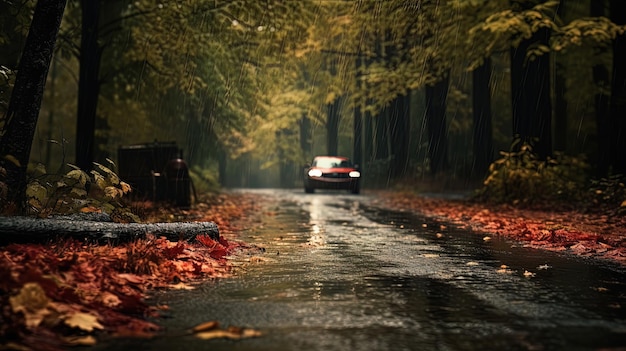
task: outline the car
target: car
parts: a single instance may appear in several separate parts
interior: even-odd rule
[[[313,193],[317,189],[326,189],[347,190],[354,194],[360,193],[360,185],[361,173],[358,166],[353,164],[349,158],[341,156],[316,156],[311,163],[305,167],[304,174],[304,189],[306,193]]]

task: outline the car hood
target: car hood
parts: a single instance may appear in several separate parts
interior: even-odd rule
[[[318,169],[322,171],[324,173],[348,173],[352,171],[355,171],[356,169],[351,167],[333,168],[327,168],[313,167],[310,169]]]

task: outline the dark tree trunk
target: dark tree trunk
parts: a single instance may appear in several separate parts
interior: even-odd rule
[[[307,160],[313,157],[312,153],[311,136],[311,122],[306,113],[303,113],[300,120],[300,147],[304,156]]]
[[[328,155],[337,155],[338,151],[338,133],[340,114],[341,101],[341,97],[338,97],[331,103],[327,105],[327,122],[326,126],[327,130],[327,151]]]
[[[388,119],[388,107],[383,107],[379,112],[375,119],[375,123],[374,136],[375,140],[374,151],[376,160],[386,160],[389,156],[389,149],[388,126],[389,126]]]
[[[217,151],[218,171],[219,173],[218,178],[219,184],[223,186],[230,186],[233,184],[229,183],[228,184],[227,171],[227,155],[225,151],[224,151],[222,147],[218,147],[216,153]]]
[[[364,118],[364,154],[365,158],[364,159],[368,165],[375,159],[374,154],[375,150],[374,149],[375,145],[373,120],[371,112],[368,110],[366,110]]]
[[[14,203],[18,206],[18,210],[23,210],[23,201],[25,197],[26,181],[26,172],[47,76],[57,37],[67,0],[39,0],[36,5],[30,29],[18,67],[18,71],[14,88],[5,118],[5,124],[0,143],[0,164],[6,171],[5,182],[8,188],[7,202]]]
[[[567,116],[567,101],[565,97],[566,92],[565,75],[564,68],[562,63],[557,62],[555,67],[556,71],[555,78],[555,116],[554,149],[560,151],[567,151],[567,146],[568,123]]]
[[[184,222],[162,223],[115,223],[108,218],[101,219],[99,215],[97,219],[82,219],[83,214],[73,216],[44,219],[37,219],[19,216],[7,217],[0,217],[0,245],[19,242],[40,243],[44,244],[60,238],[69,238],[80,241],[87,242],[116,243],[133,241],[151,234],[158,237],[163,236],[172,241],[185,240],[193,242],[198,235],[206,235],[215,240],[220,238],[219,229],[214,222]]]
[[[354,163],[360,165],[362,162],[363,157],[362,142],[363,116],[362,118],[361,106],[355,106],[354,112],[353,133],[354,137],[353,142],[353,154],[352,158]]]
[[[410,120],[409,116],[410,112],[410,100],[408,95],[397,96],[392,102],[389,115],[390,145],[392,157],[390,168],[390,178],[396,178],[401,177],[406,174],[409,162],[409,152]]]
[[[488,57],[482,65],[473,71],[473,90],[472,94],[473,102],[473,160],[472,175],[479,178],[485,176],[493,159],[493,138],[492,123],[491,100],[491,61]]]
[[[623,63],[626,62],[626,34],[621,34],[616,37],[613,44],[613,65],[611,81],[610,116],[610,123],[609,127],[610,135],[610,162],[613,173],[626,175],[626,68]],[[622,25],[626,25],[626,2],[618,0],[611,0],[611,13],[610,18],[615,24]]]
[[[361,101],[359,100],[354,103],[353,139],[353,155],[352,157],[355,164],[361,165],[363,157],[363,144],[362,140],[363,128],[363,121]],[[359,91],[361,87],[361,74],[360,70],[362,62],[362,58],[358,57],[356,59],[356,77],[357,91]]]
[[[593,66],[592,71],[594,86],[596,93],[594,97],[595,119],[596,123],[598,148],[597,163],[597,176],[606,176],[608,173],[610,160],[609,159],[610,150],[609,139],[609,101],[610,97],[604,92],[608,90],[610,83],[608,68],[603,63],[598,63]],[[605,7],[605,1],[590,1],[590,15],[593,17],[606,16]],[[594,47],[594,55],[601,56],[607,50],[603,47]]]
[[[429,139],[428,152],[430,160],[430,168],[432,175],[447,170],[448,164],[447,126],[446,115],[446,103],[449,86],[449,75],[447,74],[442,79],[433,85],[427,86],[425,90],[426,98],[426,108],[425,115]]]
[[[566,89],[566,85],[565,80],[566,74],[564,66],[560,58],[563,56],[557,54],[555,61],[555,107],[554,111],[555,115],[554,126],[554,149],[560,151],[567,151],[567,145],[568,123],[567,116],[567,100],[565,99]],[[565,1],[560,1],[557,12],[561,19],[564,17],[565,5]]]
[[[550,61],[549,54],[545,53],[543,55],[531,58],[527,56],[528,49],[538,44],[548,46],[550,31],[541,28],[528,39],[522,41],[518,47],[511,49],[511,77],[513,124],[513,130],[514,138],[519,138],[520,144],[526,143],[531,145],[535,154],[542,159],[546,159],[552,153],[551,120],[552,113],[550,89]]]
[[[99,80],[99,73],[101,53],[101,49],[98,43],[98,28],[100,9],[100,0],[81,0],[82,18],[82,24],[80,56],[78,104],[76,138],[76,165],[86,171],[91,170],[93,161],[95,144],[94,140],[96,124],[96,117],[100,83]]]

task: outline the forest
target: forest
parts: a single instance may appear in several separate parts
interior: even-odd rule
[[[0,349],[64,349],[69,346],[96,344],[104,334],[148,338],[164,331],[153,320],[168,307],[150,305],[143,300],[154,289],[190,289],[197,280],[231,276],[230,255],[246,251],[250,263],[264,263],[265,248],[237,241],[238,224],[260,227],[277,216],[277,204],[266,210],[263,196],[217,190],[238,187],[301,187],[303,167],[317,154],[350,156],[363,173],[363,187],[373,195],[361,196],[384,208],[415,213],[442,221],[432,240],[447,238],[447,224],[486,234],[480,244],[502,235],[531,247],[626,263],[624,230],[626,209],[626,4],[621,0],[195,0],[164,2],[152,0],[0,0],[0,232],[0,321]],[[125,202],[133,187],[122,177],[121,151],[129,147],[161,144],[179,147],[195,191],[206,196],[187,209],[149,201]],[[105,245],[49,233],[49,222],[69,214],[81,219],[107,217],[115,227],[193,220],[220,227],[213,237],[199,234],[192,243],[176,232],[176,242],[152,233],[128,242],[117,242],[101,231]],[[223,329],[214,320],[186,331],[202,339],[258,337],[260,331],[238,327]],[[46,232],[38,244],[24,243],[28,230],[5,229],[25,213]],[[473,196],[459,200],[420,196],[420,192],[472,190]],[[78,225],[95,231],[96,224],[80,220]],[[524,271],[524,280],[536,273]]]
[[[303,165],[317,154],[340,154],[351,157],[363,169],[365,187],[378,187],[436,179],[445,183],[491,185],[498,197],[518,200],[553,188],[562,198],[578,192],[571,188],[609,182],[614,191],[625,193],[619,175],[626,174],[626,140],[625,5],[619,0],[540,1],[536,0],[415,0],[299,1],[191,0],[175,4],[149,0],[127,1],[21,1],[0,1],[0,89],[2,196],[10,201],[24,196],[26,174],[72,173],[81,181],[78,170],[89,172],[96,165],[114,175],[118,149],[127,144],[175,141],[182,149],[197,187],[299,186]],[[510,186],[516,182],[527,177],[523,187]],[[117,192],[128,190],[117,181]]]

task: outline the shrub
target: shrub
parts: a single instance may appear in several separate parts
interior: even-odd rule
[[[622,175],[614,175],[604,178],[591,180],[588,195],[588,202],[592,205],[599,208],[606,207],[617,209],[618,214],[626,214],[626,176]]]
[[[501,152],[502,157],[491,164],[489,169],[489,173],[477,195],[479,199],[500,203],[509,203],[517,205],[526,205],[530,206],[549,203],[579,203],[585,199],[587,191],[589,165],[583,157],[573,157],[558,153],[546,160],[539,160],[529,145],[523,144],[519,151],[507,152]]]
[[[120,180],[116,173],[109,168],[98,163],[94,163],[95,167],[89,174],[75,166],[68,165],[73,169],[64,174],[49,174],[43,165],[39,164],[30,171],[30,180],[26,190],[26,195],[30,211],[42,217],[52,214],[68,214],[87,211],[99,211],[110,213],[123,207],[122,197],[131,191],[130,185]]]

